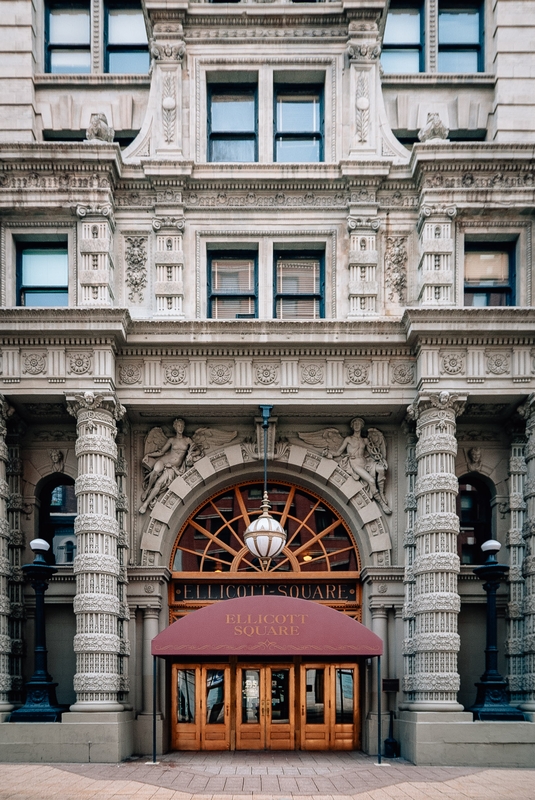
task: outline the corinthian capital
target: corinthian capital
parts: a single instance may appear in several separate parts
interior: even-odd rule
[[[15,409],[11,406],[10,406],[8,402],[4,396],[0,394],[0,418],[3,422],[8,420],[14,413]]]
[[[88,390],[82,393],[71,395],[66,395],[67,410],[76,419],[81,411],[93,411],[100,410],[109,412],[115,420],[119,420],[126,414],[126,409],[120,403],[115,395],[111,393],[104,394]]]
[[[426,392],[421,392],[411,404],[407,407],[407,418],[412,421],[418,420],[422,412],[432,408],[443,410],[450,409],[454,411],[456,417],[461,415],[464,411],[468,396],[455,394],[445,390],[442,391],[434,393]]]
[[[535,393],[531,393],[523,404],[518,407],[517,411],[521,418],[527,421],[531,416],[535,414]]]

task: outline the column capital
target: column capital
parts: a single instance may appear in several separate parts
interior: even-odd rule
[[[517,411],[521,418],[527,421],[535,414],[535,393],[531,393],[523,403],[518,407]]]
[[[439,392],[420,392],[412,403],[407,407],[407,418],[410,422],[418,420],[423,412],[430,409],[447,410],[452,410],[457,418],[464,412],[467,400],[467,394],[462,395],[444,390]]]
[[[101,410],[109,412],[116,421],[121,420],[126,413],[126,409],[122,406],[117,397],[114,393],[100,393],[89,390],[78,394],[66,394],[65,397],[68,412],[77,419],[80,412]]]

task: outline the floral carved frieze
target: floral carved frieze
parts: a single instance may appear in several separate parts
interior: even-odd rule
[[[186,382],[187,374],[187,363],[171,363],[166,365],[163,367],[164,383],[175,385],[179,385]]]
[[[231,383],[233,378],[233,365],[230,363],[213,363],[209,365],[209,382],[218,386],[222,386]]]
[[[30,353],[23,355],[22,373],[33,376],[41,374],[46,372],[47,361],[45,353]]]
[[[346,365],[347,377],[347,383],[355,385],[370,384],[370,376],[371,362],[360,361],[362,362],[354,362]]]
[[[133,302],[142,302],[144,296],[143,291],[147,282],[147,271],[146,267],[147,257],[147,237],[127,236],[125,239],[125,260],[126,264],[125,275],[125,282],[129,289],[129,299]]]
[[[265,386],[271,385],[277,382],[278,374],[278,365],[270,363],[255,364],[255,383]]]
[[[407,246],[407,238],[402,236],[390,236],[386,237],[385,262],[385,280],[389,301],[398,301],[401,305],[404,301],[407,278],[406,274],[408,257]]]
[[[392,365],[392,370],[391,377],[392,383],[396,384],[405,385],[413,383],[415,379],[416,365],[410,362],[401,362]]]
[[[127,363],[120,366],[118,371],[119,377],[119,383],[127,385],[133,385],[141,382],[143,371],[143,363]]]
[[[487,362],[487,373],[500,376],[510,372],[510,354],[507,352],[500,351],[502,352],[492,352],[486,354]]]
[[[323,383],[324,379],[324,371],[323,366],[316,364],[307,364],[302,367],[301,374],[302,383],[310,385],[315,385]]]
[[[92,358],[93,354],[91,350],[90,352],[78,352],[69,354],[68,361],[68,370],[71,374],[78,375],[83,375],[91,372],[92,364]]]
[[[441,354],[441,373],[454,376],[455,375],[463,374],[465,369],[465,360],[466,354],[463,352],[449,352]]]

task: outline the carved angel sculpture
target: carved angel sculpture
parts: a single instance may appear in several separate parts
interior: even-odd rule
[[[372,496],[379,504],[385,513],[392,514],[384,493],[388,465],[386,459],[386,446],[383,434],[377,428],[369,428],[367,437],[362,437],[362,430],[365,425],[364,420],[356,417],[350,423],[353,433],[344,438],[336,428],[329,428],[313,433],[298,433],[299,438],[319,451],[325,457],[335,459],[341,467],[362,481]]]
[[[145,473],[142,497],[142,504],[139,509],[139,514],[144,514],[149,507],[153,507],[158,498],[164,493],[175,478],[183,473],[208,452],[232,441],[237,435],[236,431],[229,432],[205,427],[198,428],[191,438],[184,435],[185,423],[183,419],[177,419],[173,422],[174,436],[168,436],[159,426],[150,430],[145,442],[145,454],[142,460],[142,467]]]

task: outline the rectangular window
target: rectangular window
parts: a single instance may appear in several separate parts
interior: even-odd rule
[[[425,70],[424,55],[424,17],[422,5],[407,6],[392,2],[388,13],[384,36],[381,63],[385,73],[396,74],[412,74],[421,72]]]
[[[257,148],[257,94],[255,85],[213,85],[208,88],[208,161],[213,162],[254,162],[258,161]]]
[[[438,73],[476,73],[484,70],[483,51],[483,14],[481,6],[447,0],[439,5],[438,30]]]
[[[306,253],[279,252],[275,254],[275,275],[274,314],[277,319],[317,319],[324,317],[324,295],[323,256],[316,252]]]
[[[515,305],[515,278],[514,243],[466,243],[465,250],[465,277],[464,302],[465,306],[481,307],[494,306],[510,306]]]
[[[139,3],[131,2],[120,3],[111,0],[106,4],[105,23],[105,72],[115,74],[145,74],[149,72],[150,61],[146,28],[142,10]]]
[[[90,0],[77,2],[56,2],[52,0],[45,6],[45,72],[59,74],[86,74],[91,72],[90,35]]]
[[[280,86],[275,88],[274,131],[274,162],[285,163],[323,162],[323,87],[316,87],[296,86]]]
[[[17,251],[17,305],[32,307],[56,307],[68,305],[68,254],[67,247],[60,244],[33,244],[19,244]]]
[[[257,314],[257,253],[243,252],[230,253],[225,251],[220,253],[209,253],[208,317],[215,319],[240,319],[255,318]]]

